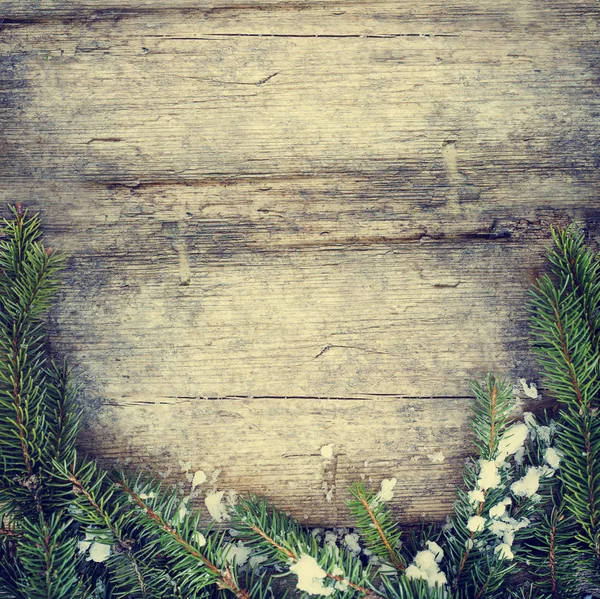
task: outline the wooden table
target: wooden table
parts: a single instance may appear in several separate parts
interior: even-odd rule
[[[259,492],[309,524],[347,525],[347,486],[355,480],[399,479],[393,505],[402,521],[440,520],[449,512],[469,444],[466,422],[470,379],[481,379],[489,369],[512,380],[539,378],[528,345],[526,302],[528,289],[543,265],[550,224],[578,220],[597,242],[600,232],[598,125],[599,7],[591,0],[262,1],[132,0],[35,1],[0,2],[0,194],[5,202],[20,201],[43,214],[48,243],[69,255],[65,282],[50,322],[54,351],[67,355],[80,374],[87,421],[80,447],[105,460],[139,464],[189,486],[185,475],[201,469],[209,476],[202,488]],[[321,447],[333,443],[333,459],[322,458]]]

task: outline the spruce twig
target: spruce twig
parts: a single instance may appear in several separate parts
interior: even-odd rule
[[[581,545],[575,549],[585,558],[580,564],[583,579],[600,570],[600,421],[597,416],[600,396],[600,353],[598,344],[600,328],[600,264],[598,256],[585,247],[583,234],[572,227],[565,229],[552,229],[554,247],[548,254],[551,265],[551,276],[545,275],[537,280],[530,304],[534,348],[550,392],[558,401],[561,408],[559,415],[560,434],[556,443],[564,455],[561,477],[564,487],[565,508],[578,525],[574,535]]]
[[[234,508],[233,515],[236,529],[240,534],[240,538],[250,546],[256,549],[258,553],[268,557],[272,563],[289,566],[299,562],[303,556],[311,556],[325,572],[325,578],[344,585],[343,597],[350,598],[356,596],[374,598],[378,596],[369,585],[370,580],[368,571],[363,570],[362,565],[342,550],[321,549],[317,547],[315,539],[306,533],[294,519],[283,514],[268,504],[265,500],[253,497],[240,500]],[[331,596],[339,596],[333,588]],[[343,574],[335,573],[338,567]]]
[[[389,562],[396,568],[401,571],[405,569],[406,565],[402,556],[397,549],[400,541],[401,533],[397,524],[393,521],[391,513],[386,503],[379,500],[377,494],[371,490],[366,489],[363,483],[355,483],[350,487],[350,492],[354,499],[347,502],[348,507],[362,538],[373,553],[379,557]]]

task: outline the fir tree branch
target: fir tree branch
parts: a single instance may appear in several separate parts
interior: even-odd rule
[[[298,555],[292,551],[280,545],[272,538],[268,536],[266,532],[253,524],[248,527],[262,538],[278,552],[282,553],[295,563],[300,559]],[[348,581],[348,586],[364,594],[373,597],[371,590],[356,584]],[[326,577],[337,582],[344,582],[344,578],[340,576],[329,573],[326,573]]]
[[[507,465],[499,467],[497,462],[504,463],[504,453],[501,457],[501,441],[507,433],[508,417],[514,406],[511,390],[506,383],[498,381],[489,374],[483,386],[476,384],[472,386],[475,396],[471,406],[472,416],[470,422],[480,460],[468,462],[463,479],[467,488],[478,495],[475,500],[466,491],[460,490],[454,507],[455,515],[451,522],[452,532],[444,530],[445,541],[444,550],[449,566],[445,570],[450,576],[450,585],[457,598],[472,599],[479,594],[491,597],[504,582],[508,574],[517,567],[512,561],[504,561],[493,552],[489,554],[488,547],[499,544],[498,538],[487,528],[488,521],[483,514],[509,494],[511,468]],[[491,469],[494,481],[488,481],[484,484],[481,480],[484,467]],[[479,525],[473,526],[469,523],[480,521]]]
[[[22,576],[16,590],[24,599],[76,599],[85,595],[83,586],[77,572],[81,560],[77,557],[76,540],[69,532],[70,522],[63,514],[55,513],[47,520],[42,516],[34,523],[23,520],[24,541],[19,544],[19,560]]]
[[[392,519],[389,509],[385,503],[380,501],[375,493],[366,489],[362,483],[356,483],[351,486],[350,491],[354,499],[347,502],[350,512],[356,523],[362,537],[375,555],[390,562],[400,571],[404,570],[406,566],[403,558],[397,550],[401,534],[396,523]]]
[[[146,537],[154,538],[151,530],[145,529],[136,534],[136,518],[137,510],[133,510],[129,498],[115,485],[106,472],[98,468],[94,462],[85,460],[78,462],[76,458],[71,465],[57,464],[57,469],[63,478],[71,484],[75,498],[74,503],[73,517],[83,524],[91,535],[98,537],[115,546],[115,550],[106,561],[109,581],[113,589],[112,598],[134,599],[184,597],[182,593],[175,593],[177,581],[172,578],[168,564],[158,558],[153,546]]]
[[[560,482],[555,479],[551,492],[549,511],[531,529],[531,536],[526,540],[523,558],[526,562],[528,570],[533,577],[535,586],[542,592],[547,593],[551,599],[566,599],[571,597],[573,592],[581,587],[581,580],[577,580],[577,556],[580,550],[580,541],[576,540],[575,520],[566,512]]]
[[[488,375],[485,388],[474,383],[473,388],[475,399],[472,407],[473,413],[471,424],[476,436],[481,458],[486,460],[493,458],[499,442],[499,438],[505,427],[508,414],[512,406],[510,395],[506,385],[498,383],[493,376]],[[458,588],[470,554],[472,550],[476,532],[471,530],[465,545],[453,583],[453,588]],[[477,517],[482,515],[488,494],[488,489],[482,491],[483,501],[479,503],[476,512]]]
[[[14,220],[4,222],[5,239],[0,243],[0,451],[2,458],[0,465],[0,496],[11,509],[20,509],[33,514],[42,512],[44,502],[52,499],[43,497],[42,480],[44,476],[44,454],[48,440],[48,415],[46,410],[47,378],[44,368],[45,360],[44,342],[41,325],[57,287],[57,274],[62,266],[62,258],[50,250],[46,250],[40,241],[39,220],[36,216],[29,218],[26,211],[17,205],[13,210]]]
[[[187,539],[162,515],[146,500],[142,499],[130,483],[126,481],[124,477],[120,477],[114,482],[139,507],[138,516],[153,526],[157,533],[162,533],[165,542],[161,542],[161,548],[175,559],[183,555],[190,557],[200,563],[206,572],[210,574],[207,581],[212,581],[219,589],[231,591],[239,599],[251,599],[250,595],[247,590],[239,586],[234,575],[228,565],[222,570]],[[169,549],[175,546],[175,551]]]
[[[553,599],[559,599],[559,587],[556,570],[556,542],[557,526],[556,521],[558,516],[556,508],[553,508],[552,513],[548,541],[548,564],[549,576],[551,588],[551,592]]]
[[[456,575],[455,575],[453,584],[454,588],[458,588],[461,580],[461,577],[465,569],[466,564],[472,549],[474,545],[475,532],[471,530],[468,539],[465,550],[462,552],[462,556]],[[483,491],[484,501],[480,503],[476,511],[476,516],[481,516],[485,504],[485,500],[487,496],[487,491]]]
[[[325,573],[325,578],[337,582],[346,584],[348,589],[343,596],[349,598],[353,596],[350,590],[363,596],[373,598],[378,597],[367,585],[369,581],[368,572],[363,571],[360,562],[351,558],[345,551],[337,549],[333,552],[320,550],[317,546],[314,538],[310,537],[295,520],[281,513],[263,500],[253,497],[240,500],[234,508],[233,516],[236,529],[244,542],[270,558],[272,562],[289,566],[298,562],[303,556],[308,555],[316,560]],[[336,565],[345,575],[334,574]]]
[[[479,588],[474,596],[474,599],[481,599],[494,579],[497,570],[498,562],[495,562],[493,567],[487,576],[484,583]]]
[[[552,272],[558,280],[561,287],[565,286],[571,289],[580,300],[583,307],[584,318],[588,328],[590,341],[594,349],[598,350],[600,342],[600,262],[594,253],[585,247],[585,236],[572,225],[565,229],[551,227],[551,232],[555,249],[548,254]]]
[[[114,539],[124,550],[129,550],[134,542],[130,539],[125,539],[119,527],[112,521],[118,511],[113,508],[112,513],[103,508],[88,489],[83,480],[79,480],[72,471],[68,473],[68,480],[72,483],[74,492],[83,496],[96,513],[98,517],[98,524],[104,525],[111,532]],[[103,484],[101,479],[100,484]],[[104,498],[103,504],[106,500]]]
[[[530,305],[535,349],[551,392],[562,405],[560,425],[562,432],[558,440],[558,446],[566,456],[561,474],[565,487],[566,505],[581,527],[577,537],[586,542],[598,568],[600,561],[600,423],[596,415],[600,386],[600,373],[598,345],[598,333],[600,297],[600,270],[597,257],[583,247],[583,237],[572,229],[553,231],[555,248],[549,255],[556,283],[546,275],[538,279]]]
[[[0,527],[0,536],[2,536],[6,537],[10,539],[14,538],[17,539],[22,537],[22,533],[19,532],[5,527]]]

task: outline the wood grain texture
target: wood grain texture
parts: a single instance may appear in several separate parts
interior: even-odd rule
[[[0,2],[0,198],[24,203],[42,212],[48,243],[70,255],[65,284],[50,322],[54,350],[68,355],[82,376],[87,420],[81,447],[105,460],[137,461],[175,482],[186,481],[182,467],[218,474],[214,487],[262,493],[309,524],[348,525],[344,501],[348,484],[362,477],[376,485],[386,476],[399,478],[394,508],[404,522],[442,518],[449,510],[469,446],[466,424],[468,381],[492,369],[511,378],[538,378],[528,347],[525,305],[527,290],[543,265],[550,223],[584,223],[593,243],[600,237],[598,125],[598,6],[590,1],[550,2],[296,2],[236,0],[205,5],[188,1]],[[324,461],[318,450],[332,442],[336,458]],[[442,450],[444,462],[429,458]]]

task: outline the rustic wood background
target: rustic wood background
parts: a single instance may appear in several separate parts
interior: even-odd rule
[[[340,0],[332,1],[164,0],[0,1],[0,159],[2,200],[23,202],[42,213],[49,244],[69,254],[69,270],[51,324],[53,347],[75,363],[82,378],[87,422],[81,448],[105,459],[145,464],[173,481],[186,481],[185,472],[203,469],[210,479],[202,488],[260,492],[308,524],[347,524],[346,489],[353,480],[398,477],[394,506],[402,520],[442,519],[449,510],[469,446],[466,425],[469,379],[482,377],[490,369],[513,379],[538,377],[528,348],[525,303],[528,288],[542,266],[549,225],[576,219],[588,227],[592,241],[599,238],[598,4],[592,0]],[[319,448],[332,443],[334,459],[323,459]]]

